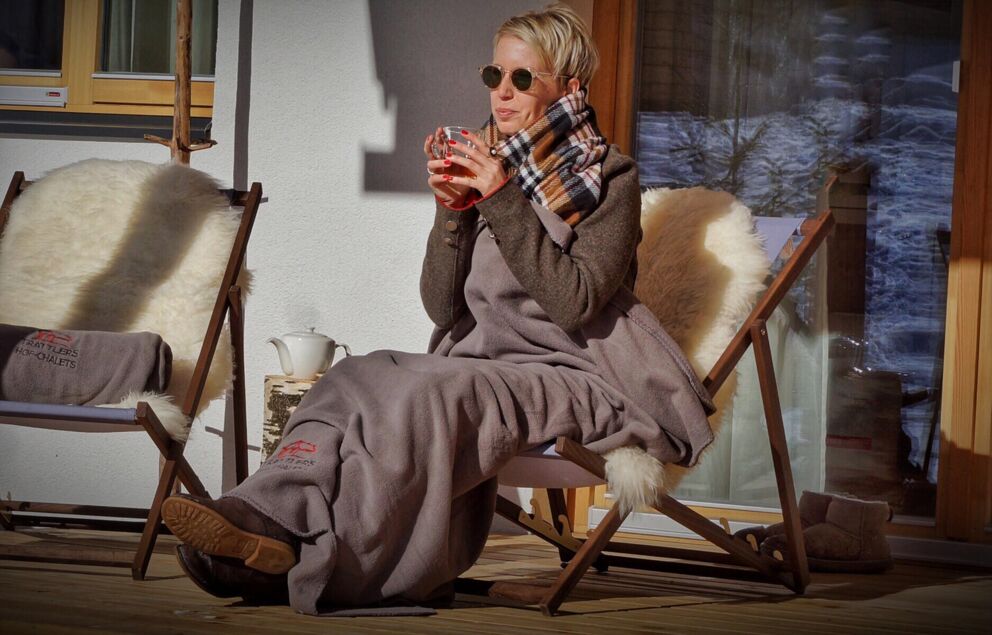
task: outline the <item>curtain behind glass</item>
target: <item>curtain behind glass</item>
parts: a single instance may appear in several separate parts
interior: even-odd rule
[[[827,364],[829,339],[825,297],[825,254],[821,250],[809,265],[806,277],[815,309],[809,322],[797,321],[795,300],[787,297],[766,323],[796,491],[824,489],[824,440],[826,429]],[[750,347],[738,364],[736,394],[730,406],[725,408],[721,427],[713,446],[705,452],[698,465],[684,479],[674,493],[677,498],[694,501],[778,508],[779,500],[753,351]]]
[[[64,0],[35,0],[28,2],[21,0],[0,0],[0,69],[37,70],[61,70],[64,11]]]
[[[176,0],[104,0],[104,22],[101,70],[105,72],[174,73],[175,56]],[[192,24],[191,59],[193,75],[214,75],[217,22],[217,0],[192,0]]]

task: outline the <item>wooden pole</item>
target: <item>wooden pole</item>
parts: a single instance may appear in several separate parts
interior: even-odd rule
[[[191,143],[190,136],[191,96],[191,42],[192,20],[192,0],[178,0],[177,5],[176,55],[175,70],[175,90],[172,139],[167,140],[154,135],[144,135],[144,139],[169,146],[172,160],[185,165],[189,165],[191,151],[205,149],[215,145],[215,141],[209,140]]]
[[[173,161],[186,165],[190,163],[190,121],[191,99],[191,46],[192,0],[177,0],[177,25],[175,75],[175,101],[171,154]]]

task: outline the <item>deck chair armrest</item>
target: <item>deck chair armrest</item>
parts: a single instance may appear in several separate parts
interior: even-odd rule
[[[558,437],[555,448],[556,452],[589,472],[602,480],[606,480],[606,460],[601,456],[589,450],[579,443],[566,437]]]

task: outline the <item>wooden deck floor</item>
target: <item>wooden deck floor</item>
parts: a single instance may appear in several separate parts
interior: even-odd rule
[[[326,633],[469,633],[486,634],[509,633],[759,633],[992,633],[992,573],[903,564],[885,575],[814,574],[812,587],[801,598],[771,585],[615,569],[604,575],[589,574],[563,606],[564,615],[546,619],[536,609],[460,594],[455,606],[430,617],[317,618],[295,614],[289,607],[254,607],[205,595],[182,575],[171,552],[175,540],[163,536],[145,582],[132,582],[128,569],[0,560],[0,634],[9,635],[24,633]],[[477,578],[549,580],[558,573],[556,552],[532,537],[492,536],[480,562],[466,575]],[[110,549],[127,548],[134,537],[122,533],[100,536],[46,529],[47,545],[98,545]],[[38,538],[25,533],[0,532],[1,543],[32,542]]]

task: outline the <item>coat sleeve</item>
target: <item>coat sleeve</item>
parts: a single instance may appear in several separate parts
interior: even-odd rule
[[[465,309],[465,302],[463,288],[470,264],[478,213],[474,207],[461,211],[451,210],[437,202],[434,223],[429,235],[420,280],[421,299],[429,318],[441,329],[451,328]]]
[[[634,258],[640,237],[640,190],[636,162],[624,156],[604,179],[599,206],[574,227],[575,236],[567,252],[559,248],[549,236],[520,188],[511,181],[495,194],[477,203],[478,210],[496,237],[505,260],[518,281],[556,324],[568,333],[580,328],[596,316],[623,283]]]

